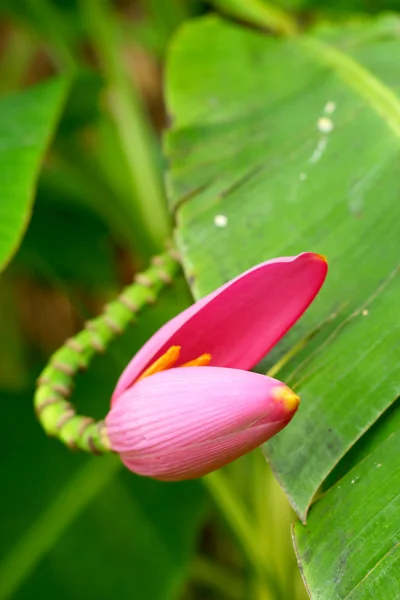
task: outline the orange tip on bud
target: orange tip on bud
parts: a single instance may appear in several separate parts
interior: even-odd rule
[[[300,400],[299,396],[292,391],[292,390],[285,386],[278,386],[274,391],[274,399],[282,403],[285,409],[289,412],[295,412],[299,406]]]

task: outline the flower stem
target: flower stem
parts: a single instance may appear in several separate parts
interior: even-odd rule
[[[160,171],[157,166],[155,154],[156,142],[139,95],[131,80],[127,77],[116,19],[107,0],[80,0],[86,27],[101,65],[102,70],[107,82],[107,104],[110,116],[114,123],[122,150],[129,168],[133,195],[137,203],[143,223],[156,251],[160,250],[165,239],[169,236],[170,228]]]
[[[75,376],[79,370],[87,368],[95,353],[104,351],[112,340],[124,331],[134,319],[137,312],[145,306],[154,302],[162,289],[172,281],[179,268],[174,252],[153,258],[153,265],[143,273],[136,276],[133,284],[124,289],[118,298],[106,306],[103,314],[87,322],[84,329],[64,344],[51,358],[39,378],[34,400],[35,411],[44,429],[48,435],[57,437],[70,448],[82,450],[96,454],[102,454],[110,450],[103,423],[86,416],[77,415],[73,406],[67,399],[72,391]]]
[[[221,470],[209,474],[203,478],[205,484],[216,505],[219,509],[240,545],[245,556],[266,591],[265,600],[272,598],[277,597],[277,583],[274,575],[265,562],[259,547],[254,524],[250,522],[250,518],[245,509],[241,504],[235,491],[231,487],[228,479]]]

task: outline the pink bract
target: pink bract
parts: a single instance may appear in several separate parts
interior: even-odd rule
[[[255,448],[281,430],[291,419],[297,408],[297,402],[289,401],[284,396],[285,390],[292,398],[296,398],[285,385],[274,379],[258,374],[235,369],[212,367],[188,367],[157,373],[138,382],[120,396],[106,419],[106,428],[113,450],[119,453],[124,464],[131,470],[137,473],[163,480],[189,479],[203,475],[222,466]]]
[[[170,321],[151,338],[131,361],[120,378],[113,396],[113,404],[105,420],[106,430],[111,449],[119,453],[124,464],[133,472],[163,480],[178,480],[199,477],[228,463],[263,443],[286,426],[297,410],[299,398],[282,383],[264,375],[248,372],[285,333],[302,314],[318,292],[326,276],[327,264],[323,257],[309,252],[296,257],[276,259],[257,266],[229,282]],[[173,346],[181,347],[178,362],[164,363],[167,370],[150,374],[139,380],[144,370]],[[186,363],[204,354],[212,355],[211,366],[182,367]]]
[[[181,353],[177,367],[203,353],[210,353],[212,357],[211,365],[246,370],[250,369],[274,346],[301,316],[315,297],[323,283],[327,272],[327,261],[320,255],[312,253],[303,253],[297,256],[273,259],[258,265],[235,278],[193,305],[171,320],[158,330],[132,359],[118,381],[112,400],[114,402],[129,388],[146,368],[173,345],[181,346]]]

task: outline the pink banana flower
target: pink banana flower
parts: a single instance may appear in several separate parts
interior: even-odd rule
[[[327,273],[327,263],[323,255],[304,253],[294,257],[277,258],[255,266],[199,301],[171,320],[155,333],[133,358],[120,377],[112,398],[112,405],[105,422],[111,448],[119,454],[126,467],[136,473],[167,481],[196,478],[223,466],[262,444],[286,426],[295,414],[299,404],[299,397],[282,383],[270,377],[249,371],[282,337],[302,315],[321,288]]]

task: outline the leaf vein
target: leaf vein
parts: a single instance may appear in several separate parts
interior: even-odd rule
[[[322,41],[308,36],[298,39],[302,47],[309,51],[323,63],[332,67],[343,80],[361,96],[365,99],[368,103],[388,124],[397,137],[400,137],[400,101],[396,94],[372,73],[350,56]]]

